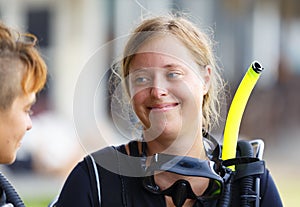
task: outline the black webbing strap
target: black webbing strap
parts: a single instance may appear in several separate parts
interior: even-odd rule
[[[139,157],[140,155],[138,147],[138,142],[136,141],[132,141],[128,143],[129,148],[130,156]]]
[[[258,176],[264,173],[265,171],[265,162],[262,160],[260,160],[255,162],[244,164],[240,164],[239,168],[236,173],[235,178],[235,180],[237,180],[243,177],[248,176]]]
[[[84,159],[86,164],[87,164],[89,175],[91,187],[93,203],[93,206],[97,207],[101,207],[98,196],[97,180],[94,169],[93,162],[90,156],[86,156]]]
[[[223,161],[223,165],[226,166],[230,166],[234,165],[239,166],[235,173],[234,180],[238,180],[239,179],[248,176],[253,176],[257,175],[258,176],[264,173],[265,171],[265,162],[262,160],[257,159],[259,158],[241,157],[237,158],[235,158]]]

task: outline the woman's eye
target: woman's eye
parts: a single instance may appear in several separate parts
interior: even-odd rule
[[[135,82],[138,83],[142,83],[147,81],[148,80],[144,77],[139,77],[135,79]]]
[[[145,76],[140,76],[142,77],[136,77],[134,80],[134,84],[139,85],[148,83],[150,80],[151,79]]]
[[[168,78],[172,79],[176,79],[181,77],[182,75],[182,73],[180,72],[170,72],[167,74]]]

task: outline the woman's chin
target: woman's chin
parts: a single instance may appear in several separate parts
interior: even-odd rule
[[[173,128],[175,127],[170,128],[166,126],[163,128],[156,127],[150,128],[144,131],[144,136],[145,134],[146,141],[151,141],[157,139],[165,140],[167,142],[171,141],[175,141],[178,137],[180,131],[178,129],[180,128]]]

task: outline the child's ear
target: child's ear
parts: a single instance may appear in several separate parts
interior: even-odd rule
[[[210,87],[211,77],[211,70],[212,70],[210,65],[206,65],[208,66],[205,66],[204,71],[205,69],[204,74],[204,75],[203,79],[204,77],[203,91],[204,95],[207,94],[208,91]]]

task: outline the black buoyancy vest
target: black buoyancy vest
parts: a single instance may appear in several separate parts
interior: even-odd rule
[[[143,188],[143,176],[127,176],[127,174],[131,174],[142,175],[143,168],[139,160],[141,159],[136,159],[136,162],[128,161],[124,144],[118,147],[108,147],[91,154],[95,161],[96,159],[100,186],[100,197],[101,206],[99,203],[99,197],[95,179],[95,177],[89,155],[85,159],[89,169],[90,178],[94,180],[90,183],[94,183],[93,188],[94,195],[93,195],[95,206],[108,207],[120,206],[129,207],[137,206],[150,207],[166,206],[164,195],[159,195],[153,194]],[[225,188],[227,188],[227,195],[224,196],[221,201],[211,203],[206,206],[254,206],[255,198],[261,196],[254,193],[256,193],[253,189],[253,185],[255,185],[256,179],[260,177],[265,171],[264,162],[259,160],[252,160],[248,158],[250,155],[244,153],[244,148],[243,149],[239,149],[237,154],[239,158],[224,163],[228,166],[235,164],[237,166],[236,171],[230,180],[230,183],[226,184]],[[129,143],[130,152],[130,156],[136,157],[140,157],[137,141],[133,141]],[[130,172],[125,172],[124,169],[130,170]],[[215,158],[220,155],[214,155]]]

